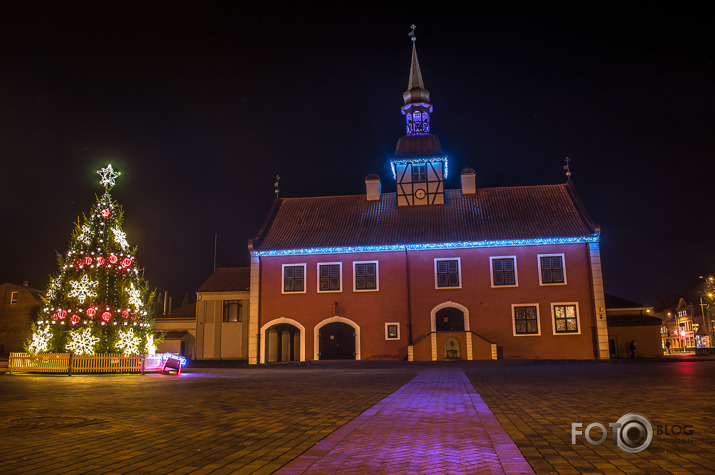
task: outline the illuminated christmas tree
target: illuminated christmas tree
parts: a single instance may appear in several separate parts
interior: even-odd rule
[[[141,354],[154,352],[152,306],[153,296],[136,261],[136,248],[130,248],[122,228],[123,214],[121,207],[112,200],[110,193],[119,174],[110,165],[98,171],[105,191],[88,216],[84,216],[82,224],[78,221],[65,256],[58,256],[59,270],[51,279],[45,298],[45,304],[33,326],[34,334],[27,346],[28,353],[56,353],[71,352],[78,355],[105,353]]]

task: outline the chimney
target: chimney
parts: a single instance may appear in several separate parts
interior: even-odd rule
[[[461,179],[462,189],[463,195],[474,194],[476,193],[476,185],[475,183],[476,173],[473,169],[469,168],[464,168],[461,173]]]
[[[375,174],[370,174],[365,177],[367,201],[379,201],[381,192],[381,182],[379,176]]]
[[[29,287],[29,281],[25,280],[22,283],[23,287]]]

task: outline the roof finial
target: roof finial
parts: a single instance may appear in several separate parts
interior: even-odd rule
[[[566,162],[566,165],[563,166],[563,169],[566,171],[567,181],[571,182],[571,174],[569,166],[570,161],[571,161],[569,157],[566,157],[564,161]]]
[[[274,192],[277,198],[279,197],[279,191],[280,193],[279,187],[279,183],[280,177],[281,176],[277,175],[273,178],[277,181],[274,182]]]
[[[416,41],[416,37],[415,33],[416,25],[414,24],[412,24],[410,28],[411,28],[411,30],[408,34],[409,38],[410,37],[414,47]]]

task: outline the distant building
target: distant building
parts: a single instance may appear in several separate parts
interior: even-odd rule
[[[42,294],[40,290],[29,287],[26,281],[21,285],[6,283],[0,284],[0,354],[7,354],[11,352],[24,352],[24,345],[32,336],[31,326],[42,304]]]
[[[170,352],[184,356],[190,359],[195,359],[196,341],[196,303],[192,303],[170,311],[167,315],[158,316],[155,320],[155,324],[153,328],[155,332],[164,334],[164,340],[157,347],[157,352]]]
[[[708,333],[708,320],[712,318],[709,307],[687,302],[684,298],[680,298],[677,306],[665,309],[663,313],[663,324],[662,333],[664,341],[671,341],[671,351],[688,352],[694,352],[698,348],[707,348],[711,346],[710,337]]]
[[[662,320],[654,315],[654,308],[607,294],[605,296],[608,328],[609,346],[609,353],[612,358],[625,358],[630,357],[630,344],[634,339],[637,345],[636,358],[654,358],[663,356],[665,347],[661,335]]]
[[[249,306],[250,294],[249,290],[250,276],[250,269],[246,267],[236,268],[217,268],[201,286],[197,292],[195,327],[196,342],[195,359],[205,360],[210,359],[248,359],[249,323]]]
[[[424,85],[414,46],[408,89],[403,95],[406,135],[399,139],[391,163],[396,191],[383,194],[379,175],[366,176],[364,195],[276,199],[261,230],[251,242],[250,313],[247,326],[219,321],[228,299],[242,300],[239,294],[201,291],[196,314],[205,315],[196,335],[203,355],[223,356],[229,330],[233,353],[247,356],[249,363],[298,360],[343,359],[471,360],[497,358],[609,358],[609,350],[599,248],[600,230],[589,218],[570,179],[565,184],[492,188],[477,188],[475,171],[468,168],[461,172],[461,189],[445,190],[450,163],[437,137],[430,132],[433,107]]]

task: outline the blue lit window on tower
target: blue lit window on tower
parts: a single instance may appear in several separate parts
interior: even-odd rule
[[[412,183],[423,183],[427,181],[426,164],[412,164],[411,169],[412,167]]]

